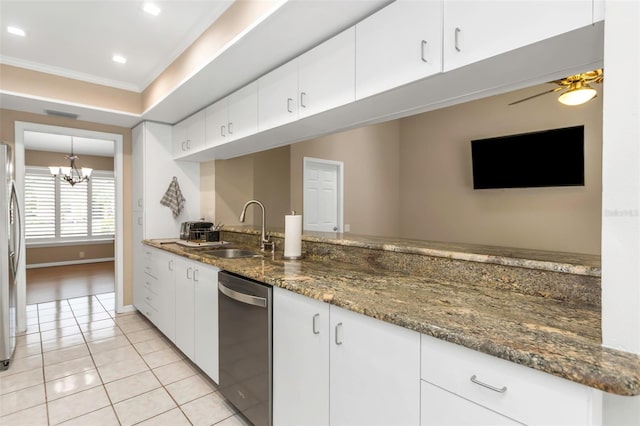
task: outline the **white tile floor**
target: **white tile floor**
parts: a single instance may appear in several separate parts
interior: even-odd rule
[[[71,425],[198,425],[247,426],[246,422],[217,391],[215,384],[201,372],[145,318],[137,313],[115,315],[114,310],[114,293],[98,295],[27,306],[28,331],[19,336],[12,366],[0,374],[0,422],[1,426]]]

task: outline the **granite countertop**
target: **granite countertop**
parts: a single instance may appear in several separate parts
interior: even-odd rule
[[[302,241],[327,243],[345,246],[425,255],[444,258],[544,270],[558,272],[599,277],[601,276],[601,257],[596,255],[560,252],[486,245],[418,240],[388,237],[338,233],[304,231]],[[224,230],[234,232],[260,234],[260,228],[253,226],[225,226]],[[284,238],[284,230],[276,228],[274,232],[270,227],[270,235],[275,237]]]
[[[600,340],[601,316],[599,308],[584,303],[553,300],[471,283],[442,281],[437,277],[409,275],[405,273],[382,270],[373,271],[365,266],[313,259],[286,261],[279,255],[261,258],[219,259],[200,249],[190,249],[173,243],[163,244],[149,239],[146,244],[235,273],[422,333],[611,393],[622,395],[640,395],[640,356],[603,347]]]

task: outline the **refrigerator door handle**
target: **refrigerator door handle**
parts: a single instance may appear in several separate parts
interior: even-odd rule
[[[15,249],[16,254],[15,257],[15,261],[13,262],[14,274],[14,280],[18,272],[21,253],[22,233],[23,232],[22,225],[22,221],[20,207],[16,189],[15,186],[15,182],[12,182],[11,193],[11,204],[15,205],[15,209],[17,217],[17,224],[18,234],[15,243],[17,246]]]

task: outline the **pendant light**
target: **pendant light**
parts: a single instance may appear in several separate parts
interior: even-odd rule
[[[54,177],[60,177],[61,180],[68,183],[72,186],[76,184],[89,181],[89,178],[92,172],[91,168],[82,167],[80,170],[76,165],[75,162],[79,157],[74,154],[73,145],[73,137],[71,137],[71,154],[64,157],[71,162],[68,167],[64,166],[50,166],[49,169],[51,173]]]

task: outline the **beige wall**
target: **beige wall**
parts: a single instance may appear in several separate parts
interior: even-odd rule
[[[25,150],[25,165],[30,166],[38,166],[42,167],[55,166],[69,166],[69,160],[64,159],[67,154],[56,152]],[[87,155],[78,155],[77,167],[88,167],[94,170],[113,171],[114,169],[114,158],[112,157],[95,156]]]
[[[602,138],[602,94],[592,102],[576,107],[563,106],[551,95],[514,106],[506,104],[525,96],[525,91],[492,97],[407,118],[400,120],[401,138],[401,215],[401,237],[454,242],[461,242],[596,254],[600,253],[601,216]],[[470,141],[476,139],[585,124],[585,187],[528,188],[522,189],[473,190],[470,148]]]
[[[172,91],[193,74],[194,70],[199,70],[217,56],[225,45],[274,7],[279,2],[270,0],[252,1],[243,0],[234,2],[205,32],[152,82],[142,93],[142,103],[143,111],[147,110]]]
[[[399,157],[400,137],[399,121],[395,120],[389,122],[355,129],[291,145],[291,202],[292,208],[303,214],[303,157],[310,157],[344,162],[344,223],[350,225],[351,232],[360,234],[390,236],[397,236],[400,231],[399,217],[400,167]]]
[[[245,203],[249,200],[256,199],[264,204],[266,212],[266,225],[271,228],[284,228],[284,215],[290,211],[290,192],[289,147],[283,147],[258,153],[227,160],[221,160],[215,161],[215,198],[216,220],[230,226],[240,224],[239,216]],[[245,217],[245,224],[252,225],[260,225],[260,209],[255,206],[250,206]]]
[[[12,66],[0,63],[0,89],[11,92],[58,100],[101,108],[137,114],[141,113],[142,107],[142,99],[139,93],[54,75]]]
[[[131,202],[131,130],[121,127],[74,120],[66,118],[27,113],[4,109],[0,109],[0,137],[3,142],[13,143],[15,139],[15,122],[18,121],[90,130],[123,135],[123,210],[124,214],[123,229],[123,268],[124,272],[123,293],[124,304],[128,305],[133,303],[132,270],[132,241]]]
[[[549,88],[543,85],[380,124],[355,129],[291,145],[290,150],[290,208],[302,212],[302,169],[304,156],[345,162],[344,218],[353,233],[450,242],[460,242],[595,254],[599,254],[601,228],[602,96],[583,106],[567,107],[559,104],[552,95],[509,107],[507,103]],[[470,148],[470,140],[585,124],[585,187],[573,187],[473,190]],[[272,151],[216,162],[216,213],[227,224],[236,223],[243,202],[260,193],[260,184],[274,190],[281,183],[273,182],[274,158],[279,158],[274,151],[273,158],[268,159]],[[267,204],[267,211],[277,211],[276,205],[286,206],[286,200]],[[258,154],[268,161],[257,161]]]
[[[67,245],[52,247],[34,247],[26,249],[26,262],[27,266],[32,265],[59,262],[94,259],[114,258],[114,242],[100,244]],[[83,255],[79,255],[82,251]]]

